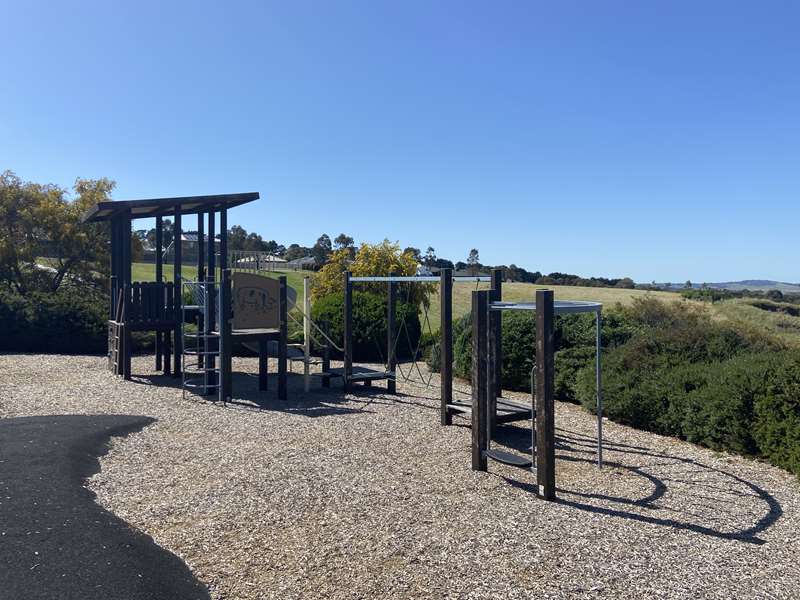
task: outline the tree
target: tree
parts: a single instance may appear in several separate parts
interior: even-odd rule
[[[354,247],[354,240],[351,236],[341,233],[334,239],[334,244],[336,249],[350,248]]]
[[[403,276],[415,275],[418,265],[411,254],[401,251],[399,244],[385,240],[379,244],[363,244],[359,247],[355,260],[351,262],[346,248],[338,249],[333,252],[328,262],[313,278],[312,298],[317,299],[333,293],[341,293],[343,289],[343,273],[349,269],[354,276],[386,275],[393,273]],[[408,296],[410,302],[416,304],[427,303],[430,286],[426,284],[410,284],[403,292],[404,297]],[[386,294],[386,283],[362,284],[359,289],[380,294]]]
[[[332,244],[330,238],[327,234],[323,233],[317,240],[311,250],[311,254],[315,259],[318,265],[324,265],[328,260],[332,252]]]
[[[115,183],[105,178],[96,180],[77,179],[74,186],[75,198],[70,200],[65,190],[55,185],[24,182],[11,171],[6,171],[0,175],[0,281],[4,281],[22,295],[34,290],[56,291],[66,279],[99,284],[98,275],[108,275],[108,263],[109,228],[101,224],[80,224],[81,216],[97,202],[108,200]],[[40,265],[36,260],[43,255],[47,256],[46,264]]]
[[[431,267],[435,266],[437,259],[435,252],[435,250],[432,246],[428,246],[426,250],[425,254],[422,259],[422,263],[427,267]]]
[[[290,261],[295,260],[309,256],[310,252],[308,248],[303,247],[298,244],[294,243],[289,246],[284,255],[285,260]]]
[[[232,251],[244,251],[248,235],[245,229],[239,225],[233,225],[228,232],[228,249]]]
[[[684,285],[685,288],[688,289],[692,289],[693,285],[691,281],[689,280],[687,280]]]
[[[418,264],[422,263],[422,257],[420,249],[413,247],[406,247],[403,251],[403,253],[412,256]]]
[[[260,235],[253,232],[248,234],[245,240],[243,249],[246,251],[253,251],[258,252],[263,251],[263,241]]]
[[[172,221],[169,219],[163,219],[162,224],[162,233],[163,241],[162,239],[163,249],[165,249],[172,243],[173,237],[173,232]],[[156,245],[156,229],[152,228],[147,233],[146,239],[154,249]]]
[[[479,251],[474,248],[470,250],[469,255],[467,259],[467,264],[471,274],[475,276],[478,272],[480,267]]]

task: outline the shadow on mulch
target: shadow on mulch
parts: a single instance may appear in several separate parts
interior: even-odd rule
[[[758,535],[773,525],[784,514],[780,503],[764,489],[737,475],[692,459],[658,452],[646,447],[604,441],[603,447],[607,455],[616,453],[643,457],[642,464],[632,465],[604,459],[604,469],[621,469],[646,480],[653,490],[644,497],[627,497],[585,492],[557,487],[558,497],[556,502],[584,511],[633,520],[680,530],[685,530],[717,538],[738,541],[760,545],[766,543]],[[718,495],[745,496],[756,498],[765,505],[762,516],[750,524],[734,531],[724,531],[703,523],[701,518],[696,522],[653,516],[625,509],[625,507],[659,510],[665,508],[658,503],[670,490],[670,483],[681,484],[688,489],[694,506],[714,515],[725,509],[724,502]],[[556,443],[556,460],[596,464],[596,438],[557,428]],[[521,453],[530,453],[530,430],[517,427],[499,426],[494,442]],[[684,467],[681,478],[660,476],[653,474],[654,467],[663,466],[670,468],[677,465]],[[691,476],[704,472],[717,475],[725,487],[708,489],[709,484]],[[511,485],[537,494],[538,486],[504,477]],[[612,506],[600,506],[571,498],[604,501]]]
[[[86,478],[99,471],[98,457],[107,451],[109,438],[135,432],[154,422],[153,418],[121,415],[53,416],[0,419],[0,497],[0,591],[0,596],[9,598],[105,600],[210,599],[206,586],[197,581],[181,559],[155,544],[152,538],[136,530],[94,502],[95,495],[82,485]]]

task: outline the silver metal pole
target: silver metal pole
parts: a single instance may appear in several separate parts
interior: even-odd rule
[[[309,392],[310,388],[310,375],[309,371],[311,355],[311,327],[310,314],[311,310],[310,289],[310,278],[306,276],[303,281],[304,305],[303,323],[304,345],[304,388],[305,392]]]
[[[597,424],[597,460],[598,468],[602,470],[603,462],[603,435],[602,430],[603,408],[602,400],[601,377],[601,311],[599,308],[596,314],[596,402]]]

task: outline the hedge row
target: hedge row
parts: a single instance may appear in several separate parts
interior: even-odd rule
[[[0,290],[0,351],[78,354],[102,354],[106,352],[107,341],[106,337],[107,301],[98,295],[81,293],[73,289],[66,288],[54,293],[32,293],[24,297],[7,290]]]

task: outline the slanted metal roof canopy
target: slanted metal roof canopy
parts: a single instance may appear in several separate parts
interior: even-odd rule
[[[132,200],[120,200],[101,202],[88,210],[82,217],[82,222],[96,222],[109,221],[130,210],[130,219],[175,215],[177,209],[183,214],[218,211],[224,208],[232,208],[256,200],[260,197],[258,192],[197,196]]]

